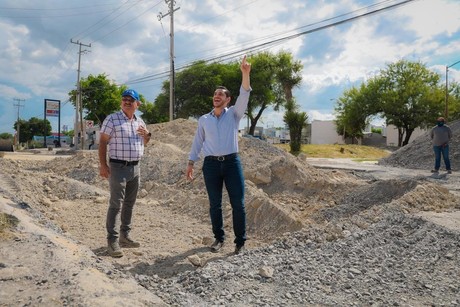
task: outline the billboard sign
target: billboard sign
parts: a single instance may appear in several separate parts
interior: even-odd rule
[[[46,117],[52,116],[53,117],[57,117],[59,116],[60,108],[60,101],[58,100],[45,100],[45,103]]]

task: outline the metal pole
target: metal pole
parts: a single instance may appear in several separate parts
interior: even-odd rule
[[[46,117],[47,119],[46,112],[47,107],[46,102],[46,98],[44,101],[44,116],[43,127],[44,143],[44,148],[47,148],[46,137]]]
[[[61,144],[61,135],[60,137],[61,132],[60,128],[61,122],[61,103],[59,99],[58,105],[59,105],[58,122],[58,144],[60,148]]]
[[[179,8],[174,9],[175,0],[165,0],[166,3],[169,4],[169,10],[167,14],[163,14],[160,12],[158,16],[158,20],[160,20],[167,15],[171,15],[170,24],[170,96],[169,117],[170,122],[173,120],[174,100],[175,102],[174,91],[175,74],[174,71],[174,11],[177,11]]]
[[[448,68],[450,67],[446,66],[446,81],[445,104],[445,115],[444,113],[445,121],[449,120],[448,119]]]
[[[445,119],[447,122],[448,118],[448,95],[449,97],[448,88],[448,69],[453,66],[459,63],[460,63],[460,61],[458,61],[450,65],[447,65],[446,68],[446,89],[445,106]]]
[[[77,79],[77,83],[76,104],[75,125],[74,133],[75,139],[74,143],[75,147],[75,149],[78,149],[78,145],[81,138],[80,136],[79,138],[79,132],[80,130],[78,124],[81,118],[80,117],[80,112],[79,114],[80,106],[80,72],[81,52],[81,44],[79,44],[78,60]],[[80,135],[81,137],[81,132]]]
[[[169,10],[171,14],[170,23],[170,97],[169,116],[169,120],[172,121],[173,120],[174,102],[174,85],[175,87],[174,80],[174,27],[174,0],[170,0],[169,6],[170,4]]]
[[[76,106],[75,123],[74,128],[74,140],[75,150],[78,146],[78,133],[80,133],[80,137],[81,149],[84,149],[83,126],[83,109],[81,99],[81,95],[80,72],[80,67],[82,50],[81,49],[82,45],[90,48],[92,44],[86,45],[78,41],[74,42],[71,38],[71,43],[78,44],[79,46],[79,51],[77,75],[77,83]],[[77,126],[80,121],[80,127]]]
[[[16,126],[17,133],[15,145],[18,146],[15,148],[19,149],[19,148],[20,140],[19,142],[20,134],[20,121],[19,123],[20,118],[19,113],[20,107],[22,107],[25,105],[21,105],[20,101],[25,102],[25,99],[21,99],[15,98],[13,100],[17,101],[18,103],[13,105],[18,107],[17,116],[17,128]]]

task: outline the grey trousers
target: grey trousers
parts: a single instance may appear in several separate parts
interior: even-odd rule
[[[106,220],[107,240],[111,242],[118,240],[119,232],[117,231],[118,219],[121,211],[121,219],[120,231],[122,235],[128,235],[131,229],[131,223],[133,208],[136,201],[140,180],[140,165],[128,166],[123,165],[123,164],[110,162],[110,175],[109,179],[110,193],[109,206]]]

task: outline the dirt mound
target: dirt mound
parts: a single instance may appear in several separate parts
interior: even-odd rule
[[[432,169],[434,166],[434,155],[432,147],[432,142],[430,136],[430,128],[427,132],[417,138],[409,144],[397,150],[387,157],[379,160],[379,164],[384,165],[414,169]],[[452,131],[452,138],[449,145],[450,159],[454,171],[459,166],[456,166],[456,161],[460,161],[460,120],[458,120],[448,124]],[[443,160],[441,166],[444,167]]]
[[[225,194],[223,199],[225,228],[228,237],[221,254],[210,253],[207,247],[213,239],[209,219],[209,204],[201,172],[202,160],[195,164],[195,181],[185,181],[185,169],[197,122],[180,120],[149,126],[153,138],[146,148],[145,155],[141,163],[141,185],[133,219],[133,236],[143,244],[139,249],[125,249],[125,257],[117,259],[108,257],[106,250],[105,218],[108,199],[108,182],[98,175],[98,151],[77,151],[72,155],[56,156],[51,160],[28,160],[0,159],[0,193],[19,206],[13,210],[24,210],[36,217],[40,225],[88,249],[94,256],[85,264],[74,264],[78,269],[82,266],[105,272],[120,271],[136,277],[141,285],[145,280],[163,285],[165,280],[192,271],[211,262],[219,262],[231,257],[233,250],[233,233],[231,223],[231,207]],[[298,232],[310,233],[305,239],[320,243],[346,237],[344,230],[358,232],[377,222],[389,212],[414,213],[423,210],[443,211],[458,208],[458,201],[447,189],[422,179],[403,179],[382,180],[372,179],[372,173],[360,178],[351,172],[315,169],[301,157],[297,157],[258,139],[241,137],[239,143],[245,178],[248,237],[247,248],[257,254],[257,248],[274,244],[280,240],[288,240]],[[54,276],[52,271],[54,264],[50,263],[49,271],[43,266],[28,268],[42,271],[27,277],[28,282],[37,285],[43,275]],[[4,243],[2,251],[24,250],[33,240]],[[75,290],[64,282],[49,294],[59,293],[65,298]],[[39,304],[40,298],[31,296],[29,300],[21,301],[21,292],[6,303]],[[91,297],[98,296],[83,284],[77,294],[82,298],[86,290]],[[15,281],[9,279],[5,289],[14,289]],[[16,267],[10,260],[1,265],[8,268]],[[100,261],[114,266],[100,268]],[[171,287],[165,297],[178,291]],[[41,295],[46,295],[47,290],[40,287]],[[73,283],[84,282],[76,278],[71,278]],[[48,243],[37,245],[31,248],[42,248]],[[111,294],[114,288],[108,287],[106,294]],[[61,274],[61,278],[68,278],[69,274]],[[8,254],[8,260],[15,256]]]
[[[248,231],[251,238],[262,241],[269,241],[286,232],[296,231],[311,223],[317,223],[339,217],[350,217],[377,205],[388,203],[425,184],[421,182],[394,180],[369,183],[345,172],[320,170],[313,167],[300,158],[295,157],[284,151],[258,139],[241,137],[240,142],[240,149],[246,181],[246,204],[248,216]],[[49,161],[28,161],[0,160],[3,168],[11,170],[13,188],[17,197],[28,204],[37,206],[52,219],[60,221],[59,226],[66,230],[78,229],[77,222],[82,222],[86,219],[99,219],[93,223],[100,226],[98,231],[103,232],[102,224],[108,192],[108,183],[98,175],[98,156],[96,151],[78,151],[75,155],[68,157],[59,157]],[[141,188],[139,194],[139,205],[164,207],[178,215],[184,215],[198,220],[203,223],[209,223],[208,210],[208,202],[201,171],[202,161],[197,161],[195,169],[195,180],[188,182],[184,173],[188,155],[196,128],[196,122],[179,119],[174,121],[147,127],[152,133],[152,140],[147,146],[141,169]],[[98,211],[83,215],[82,219],[79,214],[60,215],[61,210],[74,205],[68,202],[80,203],[84,207],[98,204]],[[228,202],[228,197],[224,195],[225,220],[231,220],[231,208]],[[436,191],[431,197],[437,198],[446,191]],[[452,206],[450,199],[447,206]]]

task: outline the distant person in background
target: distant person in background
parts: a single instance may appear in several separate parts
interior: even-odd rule
[[[95,137],[96,131],[93,131],[93,132],[89,134],[89,145],[88,149],[91,150],[92,146],[94,146],[95,142]]]
[[[441,161],[441,155],[442,155],[448,175],[452,173],[451,168],[449,157],[449,142],[452,137],[452,133],[450,127],[445,124],[445,120],[442,116],[437,119],[437,125],[431,129],[431,137],[433,145],[433,149],[435,154],[435,166],[432,172],[435,173],[439,172]]]
[[[231,99],[230,90],[221,86],[216,89],[213,96],[213,110],[199,118],[197,130],[193,142],[186,171],[187,179],[192,180],[194,162],[199,159],[199,155],[203,150],[204,160],[202,170],[210,204],[210,214],[213,232],[215,239],[214,243],[210,247],[212,252],[218,252],[224,244],[225,236],[223,222],[222,201],[223,187],[224,183],[230,199],[232,210],[235,250],[235,254],[241,253],[244,249],[246,238],[246,217],[244,201],[244,178],[240,158],[238,154],[238,133],[239,123],[247,108],[250,92],[250,76],[251,66],[246,60],[246,55],[242,61],[240,68],[242,75],[242,81],[239,95],[234,106],[227,107]]]
[[[149,142],[151,135],[147,129],[143,120],[134,114],[140,104],[138,92],[129,88],[122,93],[121,106],[121,111],[112,114],[106,117],[101,128],[99,145],[100,175],[105,178],[109,178],[110,193],[109,206],[106,221],[108,252],[112,257],[122,257],[123,253],[120,247],[139,247],[140,243],[133,240],[130,235],[132,214],[134,205],[136,201],[140,180],[140,167],[139,162],[144,153],[144,146]],[[121,212],[121,218],[120,233],[116,228],[117,220],[120,216]],[[107,147],[109,147],[109,160],[107,164]]]

